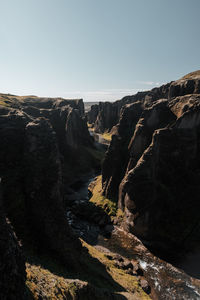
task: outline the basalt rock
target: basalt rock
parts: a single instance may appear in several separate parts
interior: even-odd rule
[[[73,262],[74,254],[72,256],[71,245],[78,251],[80,247],[79,241],[75,239],[70,231],[64,212],[63,201],[63,197],[61,192],[62,184],[62,171],[58,147],[56,141],[56,135],[48,121],[41,118],[34,121],[35,122],[28,123],[25,130],[26,140],[24,157],[27,175],[25,182],[25,195],[26,211],[28,215],[30,229],[33,235],[41,247],[48,247],[58,253],[62,260],[69,264]]]
[[[89,134],[86,123],[82,116],[83,112],[82,101],[70,101],[62,99],[39,99],[35,97],[22,98],[11,96],[3,97],[5,105],[0,107],[0,177],[2,177],[2,186],[5,203],[5,209],[20,239],[26,244],[32,245],[40,250],[47,250],[53,252],[64,262],[68,265],[73,265],[79,252],[81,247],[78,239],[74,237],[68,225],[65,213],[63,200],[64,196],[64,191],[63,187],[68,185],[67,178],[72,178],[72,169],[78,169],[80,161],[78,156],[73,161],[74,151],[79,152],[85,147],[93,148],[93,140]],[[84,150],[80,159],[84,160]],[[73,254],[71,250],[72,246],[74,249]]]
[[[116,101],[112,103],[108,102],[101,102],[97,105],[92,106],[90,111],[87,114],[89,123],[93,124],[94,128],[94,131],[98,133],[102,133],[106,131],[111,131],[112,127],[118,124],[120,119],[121,114],[121,110],[124,105],[134,103],[139,101],[147,107],[151,106],[153,103],[155,101],[162,98],[168,98],[169,90],[171,82],[169,83],[157,88],[153,88],[153,89],[149,91],[139,92],[135,95],[123,97],[121,100]]]
[[[93,104],[87,114],[87,120],[89,124],[94,124],[96,120],[98,113],[98,111],[99,105],[97,104],[94,105]]]
[[[169,93],[168,98],[169,96],[169,99],[179,96],[181,96],[189,94],[199,94],[200,92],[200,71],[196,71],[189,74],[176,81],[173,82],[170,86]]]
[[[11,225],[5,215],[3,207],[2,197],[0,193],[0,299],[5,300],[11,300],[26,299],[25,280],[26,280],[25,263],[22,253],[15,234]]]
[[[68,112],[67,120],[65,129],[66,137],[65,139],[67,144],[73,148],[77,148],[79,147],[81,146],[79,145],[92,147],[93,145],[93,140],[88,131],[87,125],[85,121],[80,116],[77,110],[70,108]]]
[[[135,234],[154,247],[163,251],[176,253],[176,249],[186,251],[192,247],[198,246],[200,236],[198,216],[199,205],[198,200],[199,189],[198,185],[200,165],[198,153],[200,142],[200,97],[198,88],[199,72],[187,75],[179,81],[171,83],[153,91],[152,97],[142,95],[141,100],[133,104],[123,106],[119,123],[112,128],[113,137],[105,157],[102,170],[102,185],[105,196],[116,199],[118,195],[118,205],[125,213],[124,229]],[[127,111],[134,107],[132,114],[123,117],[123,111]],[[140,106],[141,110],[136,119],[132,115],[137,112],[136,105]],[[185,83],[193,80],[195,89],[188,89],[189,84]],[[172,92],[175,85],[180,87],[178,95]],[[164,94],[165,99],[156,99]]]
[[[128,145],[133,134],[136,125],[141,115],[142,111],[142,106],[140,102],[135,103],[124,106],[122,110],[119,124],[115,127],[115,133],[112,137],[112,140],[108,149],[105,156],[102,167],[102,183],[104,195],[109,198],[115,198],[118,193],[118,188],[121,181],[125,173],[127,166],[129,157],[128,150]]]
[[[174,81],[152,89],[152,90],[140,92],[134,95],[124,97],[120,100],[116,101],[112,103],[106,102],[101,102],[90,109],[92,110],[87,113],[89,122],[94,125],[94,130],[99,133],[102,133],[106,131],[111,131],[112,127],[119,123],[120,115],[120,111],[123,106],[127,104],[133,103],[139,101],[144,104],[145,107],[151,107],[154,102],[158,100],[163,98],[168,99],[172,99],[178,96],[182,96],[190,94],[200,94],[200,71],[195,71],[187,75],[176,81]]]
[[[110,131],[112,127],[116,124],[116,120],[119,115],[119,114],[121,107],[120,105],[116,105],[109,102],[101,102],[99,103],[98,114],[96,120],[94,124],[94,131],[98,133],[102,133],[105,131]]]
[[[163,128],[172,123],[176,120],[176,116],[173,113],[168,106],[168,102],[165,98],[157,101],[149,108],[144,109],[140,119],[137,124],[133,135],[129,145],[130,158],[128,163],[127,172],[134,167],[139,159],[142,155],[145,150],[151,143],[152,137],[154,130],[159,128]]]
[[[152,139],[152,135],[155,129],[162,128],[176,120],[176,116],[172,112],[168,106],[168,101],[164,99],[153,102],[155,103],[150,108],[146,108],[139,102],[123,106],[119,123],[112,129],[113,137],[109,148],[107,152],[103,163],[102,170],[103,175],[102,180],[104,192],[107,197],[118,198],[118,190],[120,183],[126,172],[133,168],[144,151],[150,144]]]
[[[20,97],[21,100],[19,104],[19,98],[16,96],[16,103],[18,103],[19,107],[32,107],[40,109],[53,109],[70,105],[69,106],[75,109],[78,109],[80,116],[83,116],[84,114],[84,107],[83,100],[81,99],[72,100],[60,98],[45,98],[33,96],[34,97],[28,96],[30,97],[24,96],[25,97]],[[13,100],[11,96],[10,99],[13,103]]]
[[[155,130],[151,145],[147,148],[142,156],[138,161],[135,167],[129,171],[123,180],[120,187],[119,206],[125,210],[126,216],[126,222],[125,226],[126,230],[134,232],[138,236],[149,241],[157,248],[173,251],[178,248],[184,250],[198,245],[200,236],[198,212],[200,207],[198,201],[199,187],[198,183],[200,179],[199,175],[200,165],[199,155],[200,139],[200,106],[191,107],[172,125],[167,128]]]

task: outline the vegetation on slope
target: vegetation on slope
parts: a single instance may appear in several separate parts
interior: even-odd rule
[[[182,77],[181,79],[195,79],[200,77],[200,70],[196,70],[198,71],[191,72]]]
[[[98,176],[94,182],[90,185],[89,190],[91,191],[92,195],[91,199],[89,200],[97,206],[102,208],[111,218],[111,220],[115,217],[123,219],[123,212],[119,209],[117,207],[117,200],[115,203],[113,200],[109,199],[102,195],[102,176]]]
[[[57,299],[62,300],[66,299],[97,300],[122,299],[131,299],[135,300],[144,299],[148,300],[150,298],[143,290],[140,285],[140,277],[129,275],[126,270],[121,269],[112,258],[112,253],[107,254],[103,253],[94,247],[82,241],[83,249],[82,253],[77,264],[77,271],[70,272],[57,264],[55,261],[43,257],[39,260],[32,257],[31,262],[27,262],[26,266],[27,278],[26,285],[29,292],[29,296],[28,299],[33,299],[37,300],[42,299]]]
[[[102,138],[110,142],[112,138],[112,134],[111,134],[107,132],[106,132],[102,134]]]

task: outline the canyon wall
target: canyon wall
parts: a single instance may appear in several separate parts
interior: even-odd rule
[[[24,244],[31,245],[41,250],[44,249],[53,253],[67,265],[72,267],[81,248],[80,242],[73,234],[69,228],[64,207],[64,201],[65,189],[76,179],[74,174],[73,169],[79,171],[79,167],[86,153],[84,149],[94,149],[94,144],[93,139],[90,135],[87,128],[86,122],[83,117],[84,113],[83,100],[73,100],[29,97],[20,97],[0,94],[1,103],[0,110],[0,136],[1,140],[0,149],[0,176],[2,179],[2,189],[5,211],[15,229],[17,234]],[[78,173],[77,178],[86,170],[82,168]],[[76,155],[76,160],[71,159]]]
[[[15,234],[11,225],[8,219],[6,218],[3,205],[3,201],[1,193],[1,185],[0,187],[0,297],[2,300],[11,299],[27,299],[26,296],[25,282],[26,278],[25,267],[25,261]]]
[[[102,188],[106,197],[118,200],[118,205],[125,213],[123,228],[128,231],[134,233],[148,243],[158,248],[171,251],[178,248],[184,250],[198,246],[200,235],[198,215],[197,211],[199,210],[198,197],[200,191],[198,186],[200,165],[199,157],[200,131],[200,72],[194,72],[181,79],[149,92],[144,92],[143,98],[137,98],[137,94],[132,97],[134,103],[122,105],[119,118],[116,117],[116,125],[111,129],[112,139],[104,160],[102,170]]]

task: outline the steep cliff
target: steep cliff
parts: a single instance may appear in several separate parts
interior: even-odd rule
[[[164,98],[168,98],[169,90],[171,82],[169,83],[157,88],[153,88],[153,89],[149,91],[139,92],[137,94],[130,96],[126,96],[121,99],[116,101],[112,103],[108,102],[100,102],[99,105],[93,105],[90,110],[87,114],[88,118],[88,122],[93,125],[95,132],[102,133],[111,130],[113,126],[119,123],[121,113],[121,109],[124,105],[134,103],[138,101],[142,103],[147,107],[152,105],[153,102],[159,99]]]
[[[126,168],[128,163],[128,145],[133,134],[136,125],[141,115],[142,111],[142,104],[139,102],[135,102],[137,103],[129,104],[124,106],[121,112],[120,120],[119,124],[115,127],[115,133],[112,137],[110,145],[107,152],[106,152],[104,160],[102,166],[102,183],[104,195],[109,198],[114,198],[117,194],[119,185],[125,173]]]
[[[84,147],[93,148],[93,140],[88,132],[86,122],[83,118],[84,111],[83,106],[83,102],[78,100],[72,101],[72,100],[30,97],[21,97],[5,95],[1,94],[0,119],[0,135],[1,139],[0,150],[0,175],[2,179],[2,188],[5,201],[5,209],[20,239],[26,244],[31,245],[42,251],[42,249],[54,252],[66,265],[73,265],[81,248],[80,242],[72,233],[68,225],[64,209],[64,187],[70,185],[76,179],[72,169],[79,170],[80,156],[76,156],[76,160],[72,159],[74,154],[73,151],[77,154],[81,152],[81,160],[85,156]],[[80,174],[76,174],[77,178],[87,170],[80,168]],[[87,167],[91,170],[92,166]],[[71,248],[74,248],[73,254]]]
[[[153,103],[153,102],[163,98],[166,99],[171,99],[176,97],[185,95],[190,94],[199,94],[200,90],[200,71],[196,71],[186,75],[180,79],[163,85],[159,87],[153,88],[152,90],[140,92],[134,95],[124,97],[120,100],[118,100],[112,103],[106,102],[100,102],[99,105],[93,105],[90,110],[87,114],[88,118],[88,122],[92,124],[96,132],[101,133],[109,131],[119,122],[120,116],[120,111],[123,106],[127,104],[133,103],[139,101],[144,103],[145,107],[150,107]]]
[[[178,248],[184,251],[190,248],[199,246],[200,233],[199,229],[198,212],[199,208],[198,199],[199,189],[198,185],[200,165],[199,159],[200,129],[200,97],[198,88],[199,84],[199,72],[195,72],[184,77],[180,80],[170,83],[168,91],[168,99],[151,100],[139,101],[142,110],[134,123],[132,115],[127,118],[126,123],[131,123],[130,134],[126,135],[127,125],[123,127],[122,113],[118,125],[112,130],[114,134],[109,148],[106,154],[102,170],[102,186],[106,197],[118,198],[118,205],[125,213],[123,227],[128,231],[134,233],[157,249],[172,252]],[[127,150],[120,153],[121,145]],[[127,105],[122,108],[127,110],[131,107]],[[175,85],[178,92],[173,91]],[[118,132],[121,127],[121,133]]]
[[[26,277],[25,268],[25,262],[19,245],[16,236],[10,223],[8,219],[6,218],[4,210],[2,201],[1,190],[0,191],[0,299],[4,300],[8,300],[12,299],[15,300],[22,299],[26,299],[25,281]]]
[[[200,111],[198,106],[198,109],[185,113],[172,127],[156,130],[153,135],[152,143],[137,162],[136,166],[127,173],[120,186],[119,206],[125,209],[126,217],[125,228],[146,240],[158,248],[172,251],[176,251],[177,247],[183,250],[188,249],[199,245],[200,234],[198,213],[199,207],[198,201],[199,187],[198,183],[200,166],[199,155],[200,136],[199,125]]]

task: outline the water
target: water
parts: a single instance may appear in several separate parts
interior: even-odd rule
[[[105,238],[99,225],[88,218],[88,212],[90,208],[90,204],[88,194],[88,186],[94,179],[94,175],[90,174],[87,179],[76,187],[76,192],[77,198],[71,207],[67,212],[67,218],[70,225],[76,234],[87,242],[104,251],[117,253],[130,260],[137,260],[144,272],[145,277],[151,286],[153,295],[155,299],[172,300],[179,300],[200,299],[200,280],[191,277],[181,270],[152,254],[142,243],[138,238],[131,234],[126,232],[115,226],[109,238]],[[200,252],[197,251],[189,256],[178,265],[183,268],[191,274],[190,270],[195,270],[196,274],[199,274],[200,266]],[[102,142],[101,135],[98,134],[95,138],[100,146]]]
[[[125,232],[119,228],[115,227],[109,239],[105,239],[105,237],[99,235],[97,245],[108,249],[113,252],[119,253],[121,255],[129,259],[129,260],[133,259],[138,261],[140,265],[144,272],[145,278],[147,279],[153,290],[153,294],[160,299],[179,300],[200,299],[200,281],[196,279],[192,278],[181,270],[176,268],[170,264],[160,259],[152,254],[142,243],[138,238],[131,234]]]

